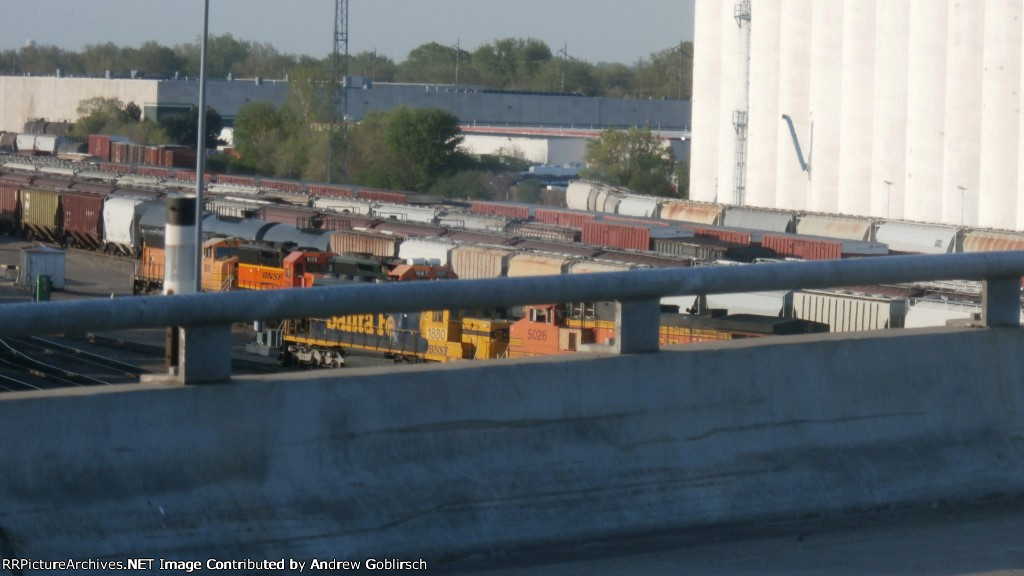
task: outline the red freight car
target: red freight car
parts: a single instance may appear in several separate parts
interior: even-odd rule
[[[800,258],[806,260],[817,260],[838,259],[842,257],[842,246],[840,242],[814,238],[803,238],[795,236],[786,235],[764,234],[762,240],[762,247],[772,249],[779,255]]]
[[[534,220],[552,225],[571,228],[582,229],[585,222],[594,221],[597,215],[587,213],[537,208],[534,211]]]
[[[19,199],[18,186],[4,183],[0,183],[0,229],[3,233],[10,234],[18,231],[20,220]]]
[[[588,222],[584,224],[581,238],[582,242],[602,246],[641,250],[650,250],[650,230],[645,227],[622,225],[603,222]]]
[[[298,193],[302,193],[302,182],[264,178],[261,178],[259,184],[262,187],[289,192]]]
[[[360,199],[378,201],[378,202],[395,203],[401,204],[406,203],[407,198],[407,194],[403,192],[390,191],[377,189],[361,188],[355,191],[355,197]]]
[[[472,213],[503,216],[508,218],[529,219],[529,207],[489,202],[475,201],[471,203],[471,209]]]
[[[309,196],[326,197],[351,198],[353,193],[350,187],[340,185],[322,184],[310,184],[306,186]]]
[[[62,228],[66,245],[85,248],[96,249],[103,246],[103,205],[106,194],[81,191],[64,191],[61,196],[61,208],[63,212]]]
[[[111,140],[109,136],[103,135],[97,135],[93,134],[88,136],[88,151],[90,156],[93,156],[105,161],[109,161],[111,158]]]
[[[751,242],[751,233],[736,230],[732,230],[721,228],[715,228],[691,227],[695,237],[704,237],[715,238],[722,241],[737,244],[749,245]]]
[[[223,184],[230,184],[251,187],[256,188],[256,178],[249,176],[243,176],[223,174],[217,174],[216,179],[217,182]]]

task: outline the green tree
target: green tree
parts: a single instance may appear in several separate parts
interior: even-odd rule
[[[81,55],[84,73],[90,75],[101,76],[108,70],[115,74],[123,74],[124,64],[120,48],[112,42],[105,42],[107,43],[86,45],[82,50]]]
[[[360,123],[352,127],[349,131],[350,182],[366,186],[386,188],[390,186],[390,176],[391,168],[396,161],[388,147],[386,137],[391,115],[385,111],[375,110],[369,112]]]
[[[195,147],[198,142],[198,108],[193,106],[186,113],[170,115],[161,119],[159,122],[173,143],[185,146]],[[207,106],[206,115],[206,135],[205,142],[207,148],[214,148],[224,142],[218,139],[223,126],[223,120],[220,114],[213,108]]]
[[[429,193],[446,198],[459,199],[489,199],[489,174],[485,172],[476,170],[469,170],[456,173],[439,178],[429,189]]]
[[[394,61],[387,57],[373,52],[363,51],[350,58],[348,73],[353,76],[360,76],[369,78],[373,81],[386,82],[390,82],[395,79],[398,68]]]
[[[524,39],[514,38],[506,38],[479,47],[472,55],[472,64],[481,81],[494,87],[506,89],[534,89],[534,80],[552,59],[551,49],[543,42],[533,38]]]
[[[273,173],[264,168],[268,166],[272,166],[277,152],[284,138],[281,115],[272,104],[261,102],[246,104],[239,112],[234,124],[233,142],[241,157],[241,163],[254,169],[263,168],[265,172]]]
[[[84,141],[91,134],[104,134],[114,127],[128,123],[131,119],[126,110],[122,100],[115,98],[96,97],[80,101],[76,111],[79,116],[72,130],[71,135]]]
[[[185,65],[173,50],[154,41],[147,41],[136,49],[125,49],[126,60],[130,63],[131,69],[143,72],[150,77],[160,77],[165,78],[173,76],[174,72],[181,70]]]
[[[274,165],[279,176],[300,178],[307,174],[317,174],[326,176],[327,140],[326,136],[330,123],[332,87],[330,72],[319,66],[298,66],[290,76],[288,96],[280,110],[283,141]]]
[[[16,55],[17,74],[47,75],[53,76],[59,68],[64,74],[79,74],[82,70],[82,62],[81,57],[78,53],[51,45],[38,45],[32,44],[21,48]]]
[[[677,188],[677,197],[684,199],[689,199],[689,191],[690,169],[689,161],[684,160],[677,163],[675,171],[675,177]]]
[[[144,144],[164,144],[170,142],[166,132],[156,122],[141,119],[141,109],[133,103],[125,105],[117,98],[97,97],[81,101],[77,109],[79,116],[72,129],[71,136],[85,141],[90,134],[114,134],[124,136],[136,142]]]
[[[585,155],[587,166],[580,174],[585,178],[594,179],[629,188],[639,193],[663,196],[674,196],[675,192],[672,183],[674,160],[671,148],[665,145],[664,141],[647,130],[634,127],[626,131],[614,130],[606,130],[596,139],[587,144]]]
[[[238,40],[230,34],[213,35],[208,39],[207,50],[207,72],[210,77],[224,77],[235,71],[236,66],[248,59],[251,52],[251,46],[249,42]]]
[[[449,84],[455,82],[455,53],[453,48],[433,42],[419,46],[411,51],[405,61],[399,65],[396,77],[398,81],[404,82]],[[464,64],[460,60],[460,66]]]
[[[599,87],[598,93],[611,98],[622,98],[631,93],[635,80],[635,71],[631,68],[623,64],[601,64],[596,67],[594,71]]]
[[[519,181],[515,186],[515,201],[525,203],[536,204],[541,201],[542,191],[542,185],[537,179],[525,179]]]
[[[296,64],[296,60],[294,56],[281,53],[269,43],[261,43],[257,42],[249,44],[248,58],[235,64],[233,72],[236,76],[246,78],[262,77],[267,78],[284,78]]]
[[[140,107],[134,102],[130,102],[124,106],[124,112],[128,120],[135,122],[140,122],[142,118],[142,111]]]
[[[634,89],[638,97],[667,98],[687,100],[691,99],[692,89],[693,45],[689,42],[684,42],[675,47],[654,53],[646,60],[640,62],[635,66],[637,70]]]
[[[463,140],[456,117],[439,109],[412,109],[401,107],[392,112],[386,134],[386,143],[393,157],[401,160],[393,168],[393,185],[401,190],[427,191],[439,177],[451,173],[462,159],[458,149]]]
[[[350,131],[350,154],[351,182],[362,185],[416,191],[428,191],[440,179],[467,165],[467,159],[459,150],[462,139],[458,126],[458,119],[447,112],[435,109],[410,109],[401,107],[389,112],[373,111]]]

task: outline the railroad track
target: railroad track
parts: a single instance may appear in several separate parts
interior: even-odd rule
[[[51,339],[30,337],[26,338],[8,338],[0,340],[0,390],[14,391],[66,387],[99,386],[138,382],[141,374],[154,372],[144,368]]]

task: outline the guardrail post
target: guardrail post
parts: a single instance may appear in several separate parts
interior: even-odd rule
[[[625,300],[617,302],[616,309],[616,319],[618,331],[613,351],[620,354],[651,353],[659,352],[660,300],[656,298],[648,299]]]
[[[182,383],[187,385],[194,384],[221,383],[228,382],[231,376],[232,344],[230,324],[185,326],[181,331],[181,352],[178,376]]]
[[[982,293],[982,324],[987,327],[1015,327],[1020,326],[1021,305],[1021,283],[1020,278],[996,278],[983,280]]]

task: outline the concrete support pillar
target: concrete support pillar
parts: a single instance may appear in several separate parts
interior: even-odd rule
[[[181,329],[181,359],[178,376],[182,383],[187,385],[192,384],[225,383],[230,380],[232,352],[231,324],[217,325],[188,326]]]
[[[1019,278],[984,279],[982,293],[982,324],[987,327],[1019,327],[1021,310],[1021,283]]]
[[[623,354],[646,353],[654,353],[659,351],[660,299],[652,299],[625,300],[617,303],[616,308],[616,320],[618,328],[618,332],[614,348],[616,353]]]

